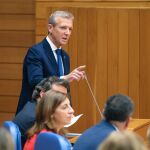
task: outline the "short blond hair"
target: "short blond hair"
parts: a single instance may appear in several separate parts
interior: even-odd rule
[[[74,20],[74,17],[72,13],[68,11],[61,11],[59,10],[54,12],[49,16],[48,23],[49,24],[55,25],[56,23],[56,18],[59,17],[69,19]]]
[[[98,150],[148,150],[142,138],[143,137],[141,137],[135,133],[130,131],[125,131],[121,132],[114,132],[99,146]]]
[[[4,127],[0,127],[0,150],[14,150],[15,144],[14,146],[14,142],[11,135]]]

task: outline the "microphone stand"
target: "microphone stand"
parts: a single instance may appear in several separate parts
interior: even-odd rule
[[[98,104],[96,99],[92,90],[89,82],[87,78],[87,75],[85,73],[85,79],[91,94],[95,104],[96,104],[96,106],[100,114],[101,118],[103,118],[103,115]]]

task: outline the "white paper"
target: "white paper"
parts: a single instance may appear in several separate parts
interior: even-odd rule
[[[81,115],[76,116],[71,119],[71,123],[70,124],[63,126],[65,127],[69,127],[78,121],[78,119],[84,114],[79,114]]]

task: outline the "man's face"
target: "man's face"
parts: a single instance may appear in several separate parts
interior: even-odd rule
[[[52,87],[53,90],[58,91],[62,93],[67,94],[67,90],[64,86],[58,85],[53,84]]]
[[[52,41],[58,48],[63,45],[67,44],[68,41],[70,37],[73,27],[73,21],[72,19],[68,19],[59,17],[56,18],[56,23],[55,25],[49,24],[48,27],[50,38]]]
[[[67,90],[64,86],[60,85],[57,85],[53,84],[51,89],[52,89],[56,91],[58,91],[62,93],[67,94]],[[40,94],[40,98],[42,98],[45,92],[41,91]],[[39,98],[39,100],[40,100],[40,99]]]

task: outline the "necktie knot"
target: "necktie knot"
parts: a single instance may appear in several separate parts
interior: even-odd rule
[[[61,49],[57,49],[56,52],[57,55],[61,55]]]

